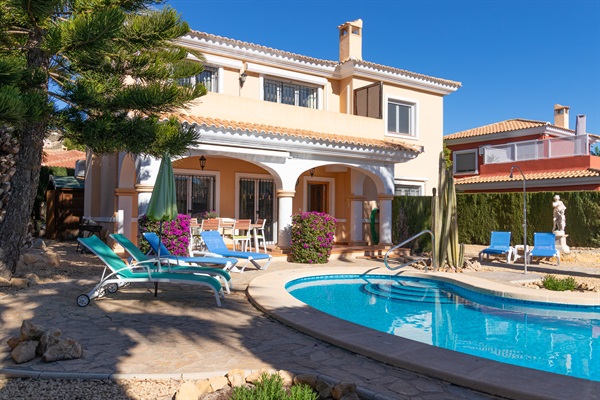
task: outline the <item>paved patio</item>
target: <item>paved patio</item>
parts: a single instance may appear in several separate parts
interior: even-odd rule
[[[0,339],[4,344],[10,336],[16,335],[23,320],[28,320],[46,327],[59,327],[64,335],[78,339],[84,350],[84,358],[45,364],[37,359],[17,366],[11,359],[8,346],[1,347],[0,366],[4,373],[38,377],[96,377],[180,378],[189,379],[221,375],[233,368],[256,370],[263,368],[285,369],[297,372],[316,372],[337,380],[353,382],[377,398],[468,399],[489,399],[494,397],[358,355],[287,327],[253,307],[246,298],[246,287],[254,278],[273,272],[277,274],[293,269],[314,272],[321,267],[287,263],[283,257],[272,262],[268,271],[259,271],[249,268],[242,274],[233,274],[235,289],[224,299],[222,308],[218,308],[209,292],[186,286],[160,285],[158,297],[152,297],[153,288],[141,286],[131,287],[93,302],[86,309],[75,305],[75,298],[93,285],[92,280],[70,280],[37,286],[0,299]],[[357,266],[368,269],[381,267],[382,262],[345,257],[331,262],[325,268],[345,271]],[[84,256],[91,262],[95,259],[89,254]]]

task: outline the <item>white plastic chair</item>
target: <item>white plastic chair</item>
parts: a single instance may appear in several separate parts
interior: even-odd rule
[[[259,247],[255,250],[260,253],[260,245],[261,239],[263,244],[264,252],[267,253],[265,230],[266,219],[258,219],[256,225],[256,226],[260,225],[260,227],[256,227],[254,231],[255,231],[255,243],[257,243],[257,247]]]

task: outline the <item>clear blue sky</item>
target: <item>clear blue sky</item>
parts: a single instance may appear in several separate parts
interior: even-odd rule
[[[570,107],[570,127],[574,130],[576,114],[587,114],[587,132],[600,134],[600,0],[506,0],[500,1],[478,0],[386,0],[357,1],[320,0],[251,0],[171,0],[168,4],[180,12],[192,29],[326,60],[338,60],[338,25],[359,18],[363,20],[363,60],[461,82],[464,86],[444,99],[444,134],[452,133],[512,118],[521,118],[553,122],[553,106],[557,103]]]

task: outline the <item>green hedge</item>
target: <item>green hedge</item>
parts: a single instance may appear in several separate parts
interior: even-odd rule
[[[600,247],[600,192],[591,192],[539,192],[527,194],[527,223],[528,243],[533,243],[533,232],[550,232],[553,226],[553,196],[558,194],[567,208],[566,213],[567,244],[574,247]],[[469,244],[489,244],[491,231],[512,231],[512,244],[523,243],[523,193],[483,193],[481,194],[458,194],[457,199],[459,234],[459,242]],[[431,196],[407,197],[396,197],[393,202],[393,214],[392,237],[394,243],[398,243],[425,229],[429,229],[431,220]],[[413,244],[412,248],[417,251],[430,249],[428,234]]]

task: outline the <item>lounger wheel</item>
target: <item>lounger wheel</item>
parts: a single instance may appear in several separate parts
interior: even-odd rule
[[[113,294],[117,292],[118,290],[118,284],[116,283],[112,283],[106,286],[106,291],[109,293]]]
[[[90,300],[89,296],[85,294],[82,294],[78,296],[76,301],[77,301],[78,306],[82,307],[86,307],[90,302]]]

